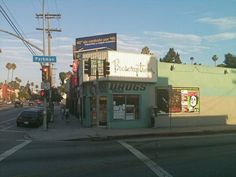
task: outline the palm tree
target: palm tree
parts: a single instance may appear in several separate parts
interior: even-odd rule
[[[7,70],[8,69],[7,82],[8,84],[9,80],[9,72],[12,67],[12,64],[11,63],[7,63],[6,66]]]
[[[38,87],[37,83],[35,86],[35,90],[38,92],[39,85]]]
[[[212,59],[215,63],[215,67],[216,65],[216,61],[218,60],[218,56],[217,55],[213,55]]]
[[[190,57],[191,64],[193,64],[194,58],[195,57]]]
[[[33,90],[34,82],[32,82],[30,83],[32,92],[33,92]]]
[[[16,68],[16,64],[14,63],[11,64],[12,73],[11,82],[13,79],[13,75],[14,71]]]

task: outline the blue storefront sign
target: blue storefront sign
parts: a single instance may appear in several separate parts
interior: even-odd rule
[[[92,36],[88,37],[76,38],[76,46],[77,50],[82,52],[85,51],[99,50],[106,49],[117,50],[117,37],[116,33],[112,33],[108,34]]]
[[[55,63],[56,61],[56,56],[33,56],[33,62],[46,63],[53,63],[51,62]]]

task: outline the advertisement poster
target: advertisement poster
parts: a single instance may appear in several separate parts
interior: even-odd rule
[[[76,46],[77,50],[81,52],[86,51],[99,50],[104,49],[117,50],[117,37],[116,33],[109,33],[111,34],[106,34],[93,36],[78,38],[76,38]]]
[[[183,90],[181,91],[182,101],[182,112],[198,112],[200,111],[199,96],[199,91],[197,90]]]
[[[199,92],[199,88],[194,87],[184,88],[179,87],[177,88],[172,88],[171,90],[165,89],[158,89],[157,92],[157,104],[160,113],[170,113],[168,112],[175,113],[199,113],[200,111],[200,99],[199,101],[200,96]]]

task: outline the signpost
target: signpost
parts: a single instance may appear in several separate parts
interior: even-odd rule
[[[42,81],[41,88],[47,91],[49,91],[49,105],[51,102],[51,82],[51,75],[50,77],[51,69],[51,64],[48,66],[44,64],[43,66],[42,64]],[[33,56],[33,62],[41,63],[54,63],[56,62],[56,56],[48,56],[42,55],[44,56]],[[43,122],[45,130],[47,130],[47,100],[45,96],[44,97],[44,115]],[[53,116],[51,113],[51,121],[53,121]],[[49,69],[44,71],[44,67],[46,69],[46,67]],[[45,78],[43,78],[44,77],[45,75]],[[49,77],[46,77],[47,76]]]
[[[55,63],[56,61],[56,56],[33,56],[33,62],[46,63]]]

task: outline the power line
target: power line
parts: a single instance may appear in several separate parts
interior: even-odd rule
[[[0,4],[0,11],[1,13],[8,23],[16,33],[16,34],[22,38],[24,38],[21,34],[17,28],[11,20],[9,16],[8,16],[6,12]],[[26,43],[23,41],[24,44],[28,49],[31,53],[33,56],[35,54],[34,50]]]
[[[17,35],[24,39],[24,37],[18,29],[14,23],[8,15],[7,13],[1,5],[0,6],[0,11],[1,13],[8,23],[16,33]],[[36,55],[36,53],[30,45],[23,40],[24,41],[22,41],[24,45],[25,45],[32,55]],[[5,5],[6,7],[6,4]]]

